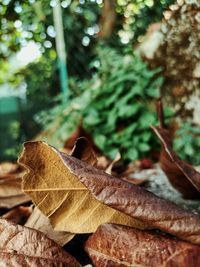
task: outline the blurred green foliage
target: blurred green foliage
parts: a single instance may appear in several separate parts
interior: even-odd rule
[[[153,23],[159,22],[161,21],[163,17],[163,13],[169,6],[175,2],[175,0],[145,0],[143,1],[137,0],[133,2],[135,12],[131,14],[130,13],[129,19],[128,17],[129,23],[128,27],[132,32],[133,34],[132,41],[135,42],[138,40],[141,35],[145,34],[146,31],[148,26]]]
[[[143,62],[136,56],[131,53],[126,53],[125,56],[119,54],[114,50],[104,48],[99,50],[100,67],[96,79],[100,84],[92,90],[91,99],[88,106],[83,112],[83,126],[86,131],[92,134],[95,144],[107,155],[111,158],[115,157],[117,152],[121,152],[124,159],[129,161],[144,157],[146,153],[150,151],[153,145],[155,140],[149,126],[156,123],[156,116],[153,102],[159,95],[159,89],[162,84],[162,77],[156,78],[154,77],[161,70],[152,70],[148,69],[147,64]]]
[[[0,24],[1,28],[0,33],[0,39],[1,45],[0,54],[1,58],[0,63],[1,64],[11,55],[15,52],[19,51],[21,47],[26,46],[27,43],[32,40],[38,44],[42,53],[44,58],[48,61],[48,54],[44,51],[51,49],[55,49],[55,32],[53,22],[53,18],[52,9],[53,1],[46,0],[38,1],[31,0],[27,1],[7,0],[3,0],[0,4]],[[64,33],[68,58],[68,70],[70,75],[86,76],[88,72],[88,68],[86,62],[90,62],[93,57],[93,48],[95,44],[95,37],[98,30],[98,22],[101,6],[95,1],[78,1],[61,1],[63,15]]]
[[[44,0],[40,1],[28,0],[2,0],[0,4],[0,84],[6,80],[16,87],[24,80],[27,86],[27,103],[28,109],[22,112],[26,115],[22,124],[15,127],[11,126],[11,131],[19,135],[14,137],[23,140],[18,136],[22,133],[21,126],[25,128],[26,138],[31,138],[31,132],[36,133],[34,123],[32,118],[37,111],[42,111],[36,120],[43,126],[55,145],[63,144],[81,122],[85,130],[91,133],[97,146],[112,159],[119,149],[125,159],[130,160],[145,156],[155,144],[155,139],[149,129],[149,124],[156,124],[155,112],[153,101],[156,97],[162,81],[156,70],[149,70],[146,65],[136,56],[123,48],[133,46],[138,41],[140,36],[144,34],[150,24],[162,20],[163,12],[175,0],[119,0],[115,1],[116,20],[111,36],[104,41],[104,45],[99,48],[99,23],[102,12],[102,1],[86,0],[61,0],[62,7],[67,56],[68,69],[70,80],[70,102],[63,103],[60,98],[55,96],[59,94],[59,81],[55,55],[55,33],[53,23],[52,9],[53,1]],[[187,121],[177,133],[177,138],[175,142],[175,149],[180,153],[181,157],[196,164],[200,164],[200,159],[195,151],[199,148],[199,129]],[[9,69],[8,59],[30,41],[35,41],[39,46],[42,54],[41,58],[18,71],[8,77]],[[49,110],[49,106],[54,107]]]
[[[55,32],[53,24],[52,6],[54,1],[44,0],[26,0],[2,0],[0,4],[0,40],[1,44],[0,53],[0,64],[10,56],[14,52],[19,51],[21,47],[25,46],[27,42],[33,40],[39,45],[42,53],[51,48],[55,49]],[[69,74],[81,77],[85,77],[90,74],[91,70],[88,66],[95,56],[95,47],[98,41],[99,23],[100,17],[102,13],[102,6],[103,1],[99,0],[65,0],[60,2],[62,6],[64,30],[64,34],[66,43],[68,67]],[[116,0],[115,5],[116,19],[112,34],[107,42],[112,46],[118,49],[128,43],[120,35],[120,31],[129,34],[128,42],[133,43],[137,41],[138,36],[144,34],[147,28],[150,23],[160,21],[163,15],[163,11],[175,0]],[[47,54],[42,55],[48,60]]]
[[[46,53],[45,57],[41,57],[37,60],[29,64],[28,68],[26,67],[19,70],[16,74],[24,77],[24,80],[27,86],[27,94],[26,94],[29,105],[41,104],[45,107],[52,102],[52,97],[56,96],[59,92],[59,79],[55,62],[56,62],[56,55],[55,50],[51,49],[44,52]]]
[[[119,151],[122,155],[124,160],[131,161],[142,157],[154,147],[156,138],[149,127],[152,124],[156,124],[155,100],[159,95],[159,89],[163,80],[158,74],[160,70],[152,70],[148,69],[147,64],[143,62],[132,52],[127,52],[123,55],[110,48],[104,46],[98,48],[98,58],[96,59],[99,64],[97,72],[90,81],[81,82],[79,89],[80,94],[72,99],[72,101],[64,107],[62,103],[49,113],[42,113],[39,119],[44,125],[46,132],[50,132],[50,138],[48,141],[57,145],[64,143],[81,123],[85,131],[91,135],[97,147],[105,154],[113,159]],[[50,130],[57,128],[54,132]],[[59,129],[56,125],[60,125]]]
[[[19,121],[15,120],[14,120],[10,123],[7,134],[11,136],[9,137],[11,138],[9,139],[19,141],[14,144],[14,143],[11,144],[13,145],[7,148],[2,152],[4,153],[0,155],[1,159],[9,158],[10,160],[14,160],[16,159],[16,155],[18,155],[21,149],[20,139],[21,137],[20,125]]]
[[[200,128],[196,125],[190,122],[191,121],[186,121],[186,122],[182,124],[180,128],[177,130],[174,142],[174,148],[181,158],[195,165],[199,165],[200,163],[200,156],[198,152],[200,149]]]

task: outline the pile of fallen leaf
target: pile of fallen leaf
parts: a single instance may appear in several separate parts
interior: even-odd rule
[[[184,209],[178,205],[154,194],[145,189],[149,177],[135,178],[132,173],[135,167],[129,165],[129,169],[119,171],[120,167],[120,155],[108,167],[102,158],[97,158],[89,142],[84,138],[78,138],[70,154],[62,152],[42,141],[26,142],[19,161],[20,165],[5,163],[0,165],[0,209],[1,213],[0,224],[0,266],[83,266],[87,264],[99,267],[103,266],[174,267],[200,267],[200,216],[194,212]],[[160,163],[161,167],[165,172],[171,184],[180,194],[185,199],[195,199],[197,204],[200,197],[200,173],[187,163],[179,159],[172,149],[170,134],[162,125],[158,127],[152,127],[162,144]],[[150,162],[144,160],[143,165],[150,166]]]

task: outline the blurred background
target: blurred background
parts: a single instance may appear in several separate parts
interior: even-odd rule
[[[27,140],[44,140],[59,148],[69,149],[73,144],[76,138],[84,135],[93,143],[99,153],[113,160],[119,151],[125,162],[148,158],[156,160],[159,149],[159,143],[149,126],[158,124],[156,105],[157,99],[162,98],[164,104],[165,120],[172,134],[174,147],[181,157],[196,165],[200,164],[200,156],[199,152],[200,144],[200,4],[198,0],[65,0],[29,0],[25,1],[9,0],[2,0],[0,6],[0,161],[15,161],[22,148],[22,143]]]

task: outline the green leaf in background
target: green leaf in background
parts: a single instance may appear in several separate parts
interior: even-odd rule
[[[137,158],[138,160],[139,154],[138,150],[134,148],[130,148],[125,155],[125,159],[132,161],[136,160]]]
[[[99,148],[103,150],[106,149],[106,137],[105,136],[100,134],[96,134],[94,138],[94,142],[98,145]]]
[[[105,46],[99,46],[98,51],[98,59],[100,63],[100,67],[98,71],[90,81],[82,81],[78,83],[80,94],[72,99],[67,108],[60,110],[60,114],[61,118],[59,123],[62,123],[62,132],[57,130],[57,139],[63,140],[64,136],[69,138],[69,134],[73,120],[76,126],[81,120],[84,130],[91,135],[96,145],[104,154],[113,159],[119,150],[124,160],[130,161],[144,157],[152,147],[156,147],[157,142],[155,137],[150,128],[150,124],[155,124],[157,120],[155,113],[156,94],[159,90],[158,85],[161,85],[162,78],[160,79],[157,70],[150,70],[144,62],[130,50],[129,54],[124,54]],[[79,120],[69,119],[74,117],[74,113],[78,114]]]
[[[200,152],[199,154],[200,148],[200,128],[199,126],[192,123],[193,122],[186,121],[181,124],[180,128],[176,131],[174,140],[173,145],[174,145],[174,149],[182,159],[187,161],[195,165],[199,165],[200,163]]]
[[[141,152],[145,152],[150,150],[151,147],[146,143],[140,143],[139,142],[138,147]]]

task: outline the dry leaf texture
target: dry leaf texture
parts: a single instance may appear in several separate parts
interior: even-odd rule
[[[181,208],[175,204],[155,196],[155,195],[136,185],[131,184],[127,182],[113,177],[91,166],[72,157],[66,156],[63,159],[67,168],[86,186],[99,201],[113,208],[121,211],[131,216],[132,217],[147,223],[152,227],[160,229],[188,241],[198,244],[200,244],[200,216],[194,214]]]
[[[18,164],[9,162],[4,162],[0,164],[0,178],[5,178],[9,176],[9,177],[13,175],[16,176],[16,174],[20,173],[20,169]]]
[[[97,158],[90,142],[84,137],[81,137],[77,139],[72,150],[71,155],[72,156],[86,162],[91,165],[94,166],[98,165],[97,164]]]
[[[23,176],[23,172],[19,165],[8,162],[6,162],[0,164],[0,208],[12,208],[26,202],[30,200],[30,198],[22,192],[21,187],[21,177]]]
[[[138,230],[133,228],[117,225],[106,224],[100,226],[97,230],[87,241],[85,247],[93,262],[96,267],[123,267],[127,266],[142,267],[195,267],[200,266],[200,247],[186,242],[177,240],[161,235],[155,234],[145,231]]]
[[[50,223],[49,219],[36,207],[35,207],[31,215],[25,225],[25,226],[38,230],[43,233],[58,244],[62,246],[69,242],[74,236],[75,235],[67,232],[59,231],[55,231]]]
[[[124,220],[123,213],[124,213],[142,222],[139,226],[144,226],[149,225],[153,228],[157,228],[183,239],[200,245],[200,217],[179,207],[175,204],[160,198],[140,187],[113,177],[98,169],[86,163],[75,158],[62,153],[42,142],[29,142],[25,144],[25,149],[20,161],[30,171],[23,177],[23,187],[37,205],[51,220],[56,227],[61,230],[68,230],[71,226],[71,232],[87,232],[95,231],[97,226],[105,222],[110,222],[127,225],[132,222]],[[121,211],[121,213],[114,212],[114,209]],[[134,226],[135,221],[130,225]],[[94,195],[91,197],[90,191]],[[70,226],[68,224],[71,219]],[[108,208],[104,204],[109,206]]]
[[[29,207],[19,206],[10,210],[1,217],[0,218],[8,220],[18,224],[24,225],[23,224],[26,222],[33,210],[31,206]]]
[[[80,172],[84,175],[84,174],[88,175],[88,166],[92,168],[90,172],[91,178],[95,179],[99,172],[103,174],[105,173],[80,160],[60,152],[43,142],[29,142],[25,144],[25,148],[19,162],[25,166],[28,170],[27,174],[23,178],[23,182],[22,186],[24,191],[30,196],[35,204],[50,220],[55,229],[56,230],[65,231],[73,233],[87,233],[94,232],[100,224],[110,222],[143,228],[145,224],[132,218],[124,213],[111,208],[96,200],[89,190],[81,183],[75,173],[66,166],[68,160],[75,160],[77,170],[81,168]]]
[[[13,177],[1,178],[0,179],[0,208],[12,208],[16,206],[24,203],[29,201],[31,199],[21,191],[21,178],[16,177],[16,178],[12,176]]]
[[[70,255],[66,252],[58,245],[53,241],[46,237],[45,235],[38,231],[12,223],[8,221],[1,219],[0,222],[0,266],[17,267],[41,267],[45,266],[50,267],[77,267],[81,265]]]
[[[172,142],[170,138],[169,134],[167,130],[161,127],[152,127],[153,130],[161,141],[163,147],[161,151],[161,155],[160,159],[161,167],[174,187],[183,194],[183,197],[190,198],[200,198],[200,173],[195,170],[192,166],[179,158],[173,150],[172,147]]]

